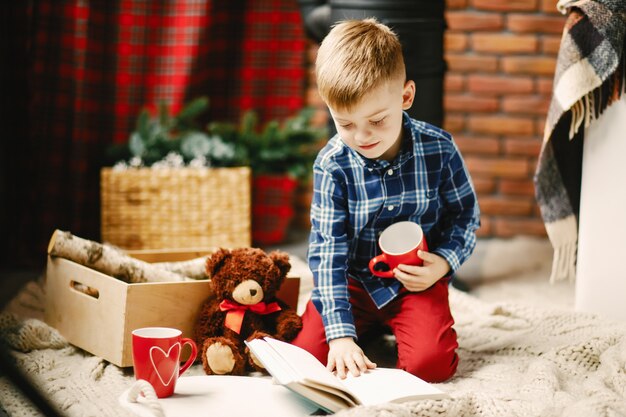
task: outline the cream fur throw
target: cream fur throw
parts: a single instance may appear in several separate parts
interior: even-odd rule
[[[594,315],[556,310],[541,310],[518,304],[488,303],[451,288],[451,302],[460,344],[459,352],[461,360],[457,375],[441,387],[452,395],[452,399],[427,401],[356,408],[338,413],[337,417],[384,416],[525,416],[579,416],[584,417],[611,416],[626,416],[626,323],[608,322]],[[0,331],[13,350],[16,360],[41,389],[69,416],[97,415],[102,417],[130,415],[117,402],[118,396],[133,384],[132,372],[118,368],[60,341],[55,331],[36,319],[22,321],[5,313],[0,320]],[[3,376],[0,380],[0,403],[11,416],[36,415],[19,397]],[[193,365],[190,374],[202,375],[198,365]]]

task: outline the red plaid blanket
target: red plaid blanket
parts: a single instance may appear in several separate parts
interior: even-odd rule
[[[14,155],[13,165],[29,174],[16,175],[16,218],[10,220],[9,231],[24,237],[11,250],[43,262],[46,244],[54,229],[61,228],[92,239],[99,239],[99,173],[105,147],[112,142],[126,142],[141,108],[165,99],[176,110],[186,101],[205,95],[210,99],[210,113],[206,119],[236,121],[244,110],[254,108],[262,121],[291,115],[304,104],[304,83],[307,72],[304,66],[306,40],[296,0],[254,1],[169,0],[165,1],[123,0],[111,2],[59,1],[43,0],[19,6],[23,16],[28,16],[30,27],[19,27],[29,46],[27,75],[29,84],[28,112],[30,123],[22,154]]]

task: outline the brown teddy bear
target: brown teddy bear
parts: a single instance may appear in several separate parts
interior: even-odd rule
[[[221,248],[211,255],[206,261],[206,271],[211,280],[212,295],[201,307],[195,329],[195,339],[199,348],[204,370],[207,374],[234,375],[242,375],[251,370],[264,371],[262,365],[250,354],[243,341],[268,336],[285,341],[291,341],[302,328],[302,321],[296,312],[275,296],[291,267],[288,254],[280,251],[274,251],[268,254],[259,248],[239,248],[231,250]]]

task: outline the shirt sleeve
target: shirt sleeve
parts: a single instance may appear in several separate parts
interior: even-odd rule
[[[463,262],[467,260],[475,248],[476,242],[476,231],[480,225],[480,212],[476,195],[470,176],[460,153],[454,142],[450,142],[452,146],[452,151],[447,163],[443,166],[441,178],[440,193],[444,206],[444,215],[441,221],[442,229],[442,244],[433,251],[446,259],[451,267],[451,273],[456,272]]]
[[[347,284],[347,274],[348,240],[346,226],[348,211],[348,204],[345,195],[345,187],[340,180],[316,164],[314,168],[313,178],[314,182],[311,209],[311,231],[308,258],[315,285],[312,294],[312,300],[322,318],[325,329],[327,341],[342,337],[352,337],[356,339],[356,331],[349,301],[349,294]]]

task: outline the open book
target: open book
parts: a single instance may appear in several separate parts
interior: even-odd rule
[[[355,377],[348,373],[348,378],[341,380],[332,373],[310,353],[296,346],[267,337],[245,342],[252,352],[277,382],[329,412],[335,412],[358,405],[371,405],[389,402],[400,402],[423,399],[434,399],[449,398],[446,393],[415,376],[401,369],[377,368]]]

